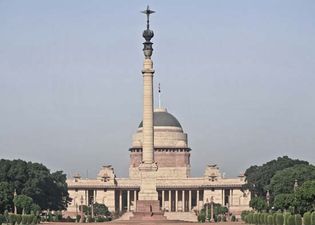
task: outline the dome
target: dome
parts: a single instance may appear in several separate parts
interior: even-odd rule
[[[154,112],[154,126],[166,126],[182,128],[180,123],[179,122],[172,114],[168,113],[166,109],[156,109]],[[143,122],[141,121],[140,125],[139,123],[139,128],[142,128],[143,126]]]

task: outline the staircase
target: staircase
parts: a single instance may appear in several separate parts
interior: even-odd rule
[[[133,217],[133,212],[125,212],[122,216],[115,220],[122,221],[130,220],[131,217]]]
[[[196,216],[194,212],[165,212],[164,215],[167,219],[168,220],[177,220],[191,222],[198,222],[197,216]]]

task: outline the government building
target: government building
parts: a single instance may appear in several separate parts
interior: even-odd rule
[[[151,58],[153,51],[151,40],[155,34],[150,30],[149,15],[155,12],[147,8],[144,12],[147,17],[147,29],[142,33],[145,40],[143,49],[145,58],[142,71],[143,79],[143,118],[133,136],[129,150],[130,157],[129,172],[129,177],[125,178],[116,177],[114,169],[111,165],[103,165],[95,179],[82,179],[79,174],[67,180],[69,194],[72,200],[67,209],[67,213],[77,213],[80,205],[90,205],[96,202],[104,204],[113,212],[125,212],[129,215],[148,212],[162,214],[168,219],[194,220],[196,212],[203,208],[204,204],[212,202],[228,207],[229,211],[238,216],[242,210],[249,210],[250,191],[241,189],[246,180],[242,174],[235,178],[225,178],[221,173],[218,166],[214,164],[205,165],[204,174],[198,177],[191,177],[191,165],[190,161],[192,150],[189,146],[188,137],[180,123],[166,108],[160,107],[154,109],[153,98],[153,62]]]

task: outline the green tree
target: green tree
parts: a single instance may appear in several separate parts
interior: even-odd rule
[[[310,180],[312,181],[307,181],[305,182],[299,187],[298,188],[294,194],[295,199],[295,203],[294,201],[296,211],[300,214],[304,214],[305,212],[314,210],[315,208],[315,180]]]
[[[93,210],[95,215],[97,216],[101,215],[105,216],[109,216],[110,214],[110,213],[107,206],[103,204],[102,204],[97,203],[93,204]]]
[[[33,203],[33,202],[32,198],[29,197],[25,195],[18,195],[14,197],[13,201],[15,205],[18,209],[22,209],[22,214],[29,213],[32,205]]]
[[[273,205],[278,211],[278,209],[282,210],[286,209],[287,210],[291,207],[292,207],[295,200],[294,194],[279,194],[277,195],[276,195],[274,200]]]
[[[0,182],[0,213],[2,213],[6,210],[10,210],[12,209],[13,191],[14,193],[12,186],[7,182]]]
[[[22,160],[10,160],[0,159],[0,182],[7,182],[11,188],[13,194],[13,190],[16,190],[17,194],[19,195],[23,194],[32,198],[35,204],[39,205],[41,209],[62,210],[66,208],[70,200],[67,188],[66,180],[66,176],[61,170],[50,174],[50,170],[43,165],[38,163],[26,162]],[[8,208],[12,207],[13,203],[13,196],[6,204],[3,208]],[[1,189],[0,192],[1,195]]]
[[[265,199],[262,197],[253,197],[250,201],[250,207],[251,207],[260,212],[263,210],[265,210],[267,208],[267,204]]]
[[[311,165],[300,164],[289,168],[284,169],[275,173],[275,175],[271,178],[270,185],[268,185],[268,188],[273,196],[276,196],[280,194],[286,194],[293,193],[294,191],[294,184],[296,179],[299,185],[300,184],[301,184],[308,180],[315,180],[315,166]]]
[[[282,156],[284,157],[280,157],[275,160],[270,161],[260,166],[255,165],[248,168],[245,173],[247,183],[242,187],[251,191],[252,195],[252,196],[256,196],[265,197],[266,193],[266,189],[270,183],[271,178],[272,178],[277,171],[280,171],[286,168],[292,167],[292,166],[300,164],[308,165],[309,163],[305,161],[297,160],[290,159],[288,156]]]

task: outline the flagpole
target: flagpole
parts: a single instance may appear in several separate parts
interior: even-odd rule
[[[159,82],[158,89],[158,99],[159,105],[158,105],[160,109],[161,107],[161,93],[160,84]]]

